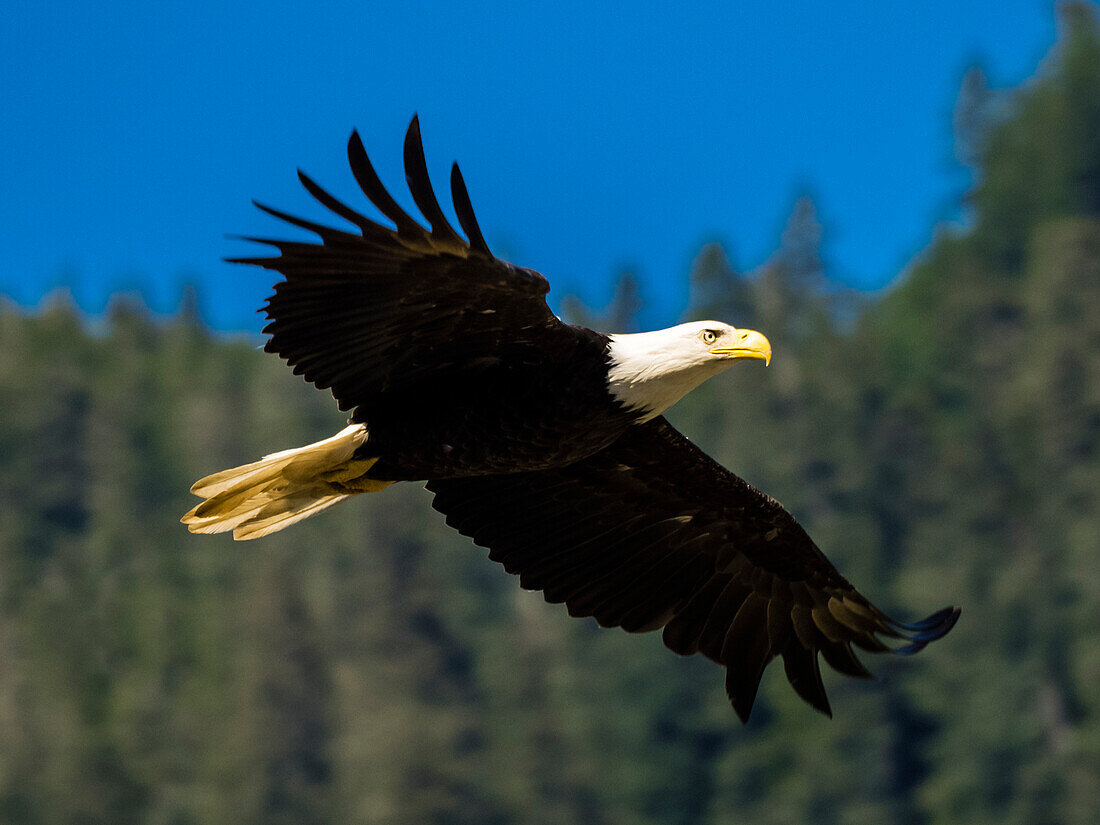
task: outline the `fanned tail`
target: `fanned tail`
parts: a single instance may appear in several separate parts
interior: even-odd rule
[[[205,499],[181,518],[192,533],[219,533],[232,530],[235,541],[253,539],[273,533],[326,509],[352,495],[380,490],[394,482],[368,479],[364,476],[377,459],[353,459],[354,452],[367,440],[367,430],[362,424],[349,426],[330,438],[305,446],[268,455],[258,461],[216,473],[197,481],[191,488],[191,492]]]

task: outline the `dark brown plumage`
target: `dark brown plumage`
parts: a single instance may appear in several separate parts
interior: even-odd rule
[[[629,430],[608,448],[568,466],[541,472],[429,481],[435,508],[446,515],[448,524],[490,550],[489,557],[520,577],[521,587],[542,591],[549,602],[565,602],[571,616],[593,616],[602,625],[638,633],[663,628],[663,641],[683,656],[698,652],[727,667],[726,690],[739,717],[747,721],[765,665],[780,655],[793,689],[818,710],[831,714],[816,659],[819,651],[833,668],[848,676],[869,677],[852,650],[887,651],[880,637],[905,641],[902,652],[915,652],[952,629],[960,611],[948,608],[917,624],[905,625],[885,616],[838,573],[792,516],[778,503],[719,465],[660,417]]]
[[[820,711],[829,713],[817,655],[843,675],[868,677],[852,648],[912,653],[951,630],[960,612],[950,607],[912,625],[891,620],[846,582],[783,506],[714,462],[659,416],[675,400],[737,358],[771,358],[770,345],[761,334],[709,321],[636,336],[610,336],[560,322],[547,307],[548,282],[541,274],[494,258],[481,233],[457,164],[451,170],[454,209],[468,242],[448,223],[428,178],[418,122],[414,117],[404,144],[405,179],[429,230],[403,210],[383,187],[356,133],[348,140],[348,161],[361,190],[393,227],[369,219],[333,197],[302,172],[298,177],[312,197],[358,231],[338,230],[261,205],[268,214],[318,235],[319,243],[263,239],[278,255],[236,259],[278,271],[285,277],[267,303],[267,347],[319,388],[330,388],[342,410],[352,410],[351,426],[332,438],[210,476],[191,488],[207,499],[183,518],[194,532],[234,531],[236,539],[267,535],[357,493],[374,492],[400,480],[425,480],[448,524],[481,545],[528,589],[541,590],[550,602],[564,602],[570,613],[633,632],[663,629],[664,644],[679,654],[701,653],[726,667],[726,688],[738,716],[747,721],[765,666],[779,656],[795,692]]]

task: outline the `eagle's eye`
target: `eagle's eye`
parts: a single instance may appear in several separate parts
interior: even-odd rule
[[[713,344],[716,340],[719,334],[716,330],[704,330],[700,333],[700,337],[705,344]]]

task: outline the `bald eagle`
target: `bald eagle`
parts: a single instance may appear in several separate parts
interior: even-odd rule
[[[202,478],[190,490],[204,499],[181,519],[195,533],[231,532],[239,541],[271,534],[357,494],[379,491],[396,482],[424,480],[447,524],[483,547],[528,589],[542,590],[547,601],[566,604],[569,613],[634,633],[663,629],[664,644],[680,655],[700,653],[726,667],[726,690],[738,717],[747,722],[765,666],[780,656],[792,688],[814,708],[831,716],[817,656],[845,676],[870,676],[852,650],[915,652],[952,629],[960,610],[948,607],[910,625],[891,619],[852,587],[781,504],[719,465],[661,417],[683,395],[740,360],[771,360],[771,346],[763,334],[709,320],[651,332],[609,335],[564,323],[546,306],[547,278],[494,257],[482,235],[457,163],[451,168],[451,196],[464,239],[445,218],[427,174],[418,120],[414,117],[404,141],[405,180],[429,230],[400,207],[383,186],[355,132],[346,147],[351,170],[362,191],[393,227],[362,216],[298,171],[306,191],[356,231],[332,228],[256,203],[264,212],[316,235],[316,243],[251,237],[279,254],[232,259],[283,274],[267,303],[266,350],[275,353],[317,388],[330,389],[341,410],[352,410],[348,426],[331,438]]]

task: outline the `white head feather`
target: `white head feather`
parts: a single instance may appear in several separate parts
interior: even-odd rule
[[[626,407],[640,412],[640,421],[646,421],[659,415],[704,381],[728,368],[739,358],[756,358],[770,361],[770,345],[765,337],[758,332],[736,328],[718,321],[702,321],[682,324],[666,329],[643,333],[611,335],[610,362],[608,374],[609,392]]]

